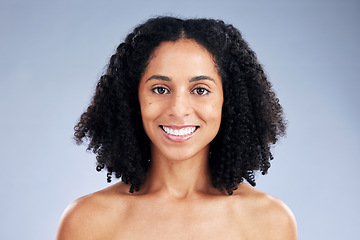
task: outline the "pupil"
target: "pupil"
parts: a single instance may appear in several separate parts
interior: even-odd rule
[[[161,88],[158,89],[158,91],[160,94],[164,94],[165,93],[165,89],[161,87]]]

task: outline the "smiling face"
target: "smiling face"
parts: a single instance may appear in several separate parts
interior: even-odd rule
[[[145,70],[139,85],[139,100],[141,108],[141,112],[144,129],[151,141],[153,157],[162,157],[172,160],[183,160],[198,156],[207,156],[210,142],[214,139],[219,129],[221,120],[221,113],[223,101],[223,92],[221,78],[218,73],[212,56],[206,49],[192,40],[181,39],[175,42],[165,42],[155,49],[148,66]]]

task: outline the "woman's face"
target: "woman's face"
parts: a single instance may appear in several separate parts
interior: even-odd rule
[[[175,42],[163,42],[154,52],[151,58],[148,66],[145,70],[139,85],[139,99],[144,129],[151,141],[152,147],[152,155],[158,157],[160,156],[168,159],[177,160],[189,159],[200,154],[207,154],[209,144],[215,137],[220,127],[223,98],[222,82],[217,70],[212,56],[206,49],[192,40],[186,40],[182,39]]]

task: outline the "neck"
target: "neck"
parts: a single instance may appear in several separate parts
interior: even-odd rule
[[[153,154],[150,167],[143,188],[147,193],[161,193],[171,198],[178,199],[186,199],[193,198],[199,195],[213,190],[210,173],[208,165],[208,151],[202,151],[204,152],[189,159],[179,160],[167,159],[163,156],[155,155]]]

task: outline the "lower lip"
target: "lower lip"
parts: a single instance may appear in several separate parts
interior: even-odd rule
[[[171,141],[176,142],[182,142],[186,141],[192,137],[193,135],[194,137],[194,135],[197,130],[197,129],[193,132],[192,133],[187,135],[179,136],[172,135],[167,133],[160,127],[165,137]]]

